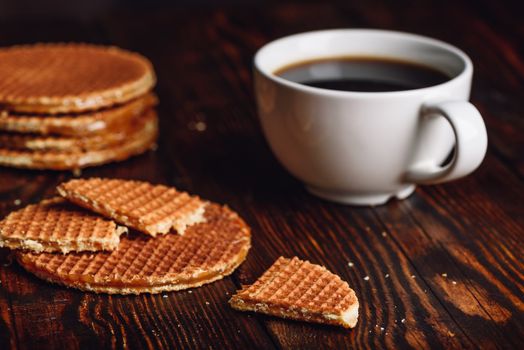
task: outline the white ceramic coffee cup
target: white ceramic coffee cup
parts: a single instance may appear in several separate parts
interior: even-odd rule
[[[468,102],[473,70],[471,60],[460,50],[444,42],[413,34],[379,30],[342,29],[311,32],[289,36],[272,42],[259,49],[255,57],[255,89],[259,115],[264,133],[275,155],[289,172],[305,183],[310,192],[326,199],[348,204],[375,205],[385,203],[390,197],[405,198],[413,192],[417,184],[430,184],[448,181],[467,175],[476,169],[484,158],[487,146],[487,135],[483,120],[477,109]],[[447,82],[426,88],[389,92],[355,92],[330,90],[312,87],[287,80],[273,74],[279,68],[301,61],[338,56],[366,56],[394,58],[426,65],[438,69],[451,77]],[[452,150],[456,145],[452,161],[444,166],[440,166]]]

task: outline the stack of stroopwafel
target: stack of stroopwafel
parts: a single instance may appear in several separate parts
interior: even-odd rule
[[[59,193],[66,199],[58,197],[25,207],[10,214],[0,222],[0,246],[16,249],[19,263],[26,269],[44,280],[83,290],[100,293],[123,294],[156,293],[200,286],[222,278],[232,273],[244,260],[250,247],[250,230],[243,220],[231,210],[165,186],[136,181],[97,179],[79,180],[59,185]],[[128,229],[137,229],[121,237]]]
[[[155,83],[155,76],[151,63],[143,56],[116,48],[83,44],[38,44],[0,49],[0,165],[36,169],[71,170],[122,160],[144,152],[154,146],[158,131],[157,116],[154,110],[157,100],[151,91]]]

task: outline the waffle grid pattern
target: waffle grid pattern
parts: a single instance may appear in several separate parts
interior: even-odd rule
[[[118,243],[118,238],[122,232],[113,221],[104,218],[77,207],[60,198],[55,198],[36,204],[29,205],[10,214],[0,222],[0,240],[8,244],[22,243],[28,240],[40,243],[48,250],[52,249],[55,245],[77,249],[92,247],[96,244],[101,245],[103,249],[114,249]],[[60,248],[53,248],[58,251],[62,251]]]
[[[342,314],[358,303],[355,293],[346,282],[342,281],[340,277],[330,272],[326,268],[299,259],[295,257],[291,259],[280,257],[253,285],[245,287],[232,298],[230,302],[232,306],[241,310],[258,311],[278,316],[287,317],[311,321],[340,324],[337,318],[341,318]]]
[[[113,47],[103,47],[85,44],[37,44],[16,46],[0,50],[0,102],[12,111],[39,113],[63,113],[90,110],[125,102],[142,94],[151,89],[156,80],[150,62],[142,56]]]
[[[180,192],[173,188],[161,185],[155,185],[145,182],[129,180],[91,178],[85,179],[72,180],[59,186],[58,189],[60,194],[79,205],[95,211],[118,222],[154,236],[159,233],[167,233],[172,227],[176,227],[186,223],[192,224],[200,222],[203,218],[191,219],[206,203],[196,196],[191,196],[184,192]],[[182,235],[184,232],[177,231]]]
[[[165,286],[164,290],[176,290],[203,284],[222,277],[230,272],[242,262],[250,246],[250,232],[246,224],[233,212],[226,207],[210,204],[206,210],[206,222],[191,226],[184,236],[169,234],[153,238],[142,235],[134,235],[123,238],[117,250],[103,253],[78,253],[65,255],[21,253],[18,257],[20,263],[28,270],[51,281],[86,290],[99,291],[110,291],[114,293],[139,293],[149,288],[150,293],[157,286]]]

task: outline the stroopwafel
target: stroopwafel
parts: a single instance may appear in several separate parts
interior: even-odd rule
[[[195,196],[191,196],[187,193],[178,191],[174,188],[161,185],[155,185],[145,182],[130,180],[91,178],[87,179],[75,179],[57,186],[58,192],[64,197],[76,204],[98,213],[117,222],[153,236],[167,233],[174,228],[181,236],[188,226],[204,221],[204,214],[206,202]]]
[[[158,101],[155,95],[150,93],[143,96],[139,97],[125,104],[96,111],[79,114],[55,115],[27,115],[13,114],[3,110],[0,114],[0,131],[28,134],[49,135],[68,137],[84,137],[116,130],[131,123],[138,117],[144,114],[145,111],[156,105]]]
[[[142,129],[137,130],[126,139],[120,143],[107,148],[93,151],[70,153],[55,151],[20,151],[0,148],[0,165],[21,168],[59,170],[72,170],[124,160],[153,148],[155,145],[158,129],[156,113],[152,110],[145,113],[153,116],[148,121]]]
[[[126,141],[126,139],[134,138],[136,134],[140,133],[148,124],[153,125],[157,116],[153,113],[147,113],[114,130],[90,136],[78,137],[45,136],[24,134],[6,133],[0,133],[0,148],[5,148],[13,150],[30,151],[56,151],[68,153],[78,153],[101,150],[113,147]]]
[[[118,246],[121,234],[127,232],[127,228],[117,225],[112,221],[73,205],[64,199],[60,197],[43,201],[38,204],[32,204],[11,213],[0,222],[0,247],[7,247],[13,249],[19,249],[30,250],[34,252],[58,252],[67,253],[71,251],[88,251],[113,250]]]
[[[338,325],[348,328],[354,328],[358,319],[358,300],[353,290],[338,276],[330,272],[324,267],[294,258],[290,259],[280,257],[252,286],[246,286],[231,298],[230,305],[234,308],[241,311],[254,311],[280,317],[310,322]]]
[[[155,77],[151,63],[143,56],[114,47],[108,47],[85,44],[41,44],[16,46],[0,49],[0,104],[3,109],[14,112],[42,114],[76,113],[108,107],[117,104],[122,104],[146,93],[152,88],[155,82]]]
[[[197,287],[222,278],[232,273],[244,260],[250,247],[250,229],[240,217],[226,207],[211,204],[206,207],[206,221],[189,227],[185,235],[166,234],[154,238],[139,234],[123,237],[117,250],[111,252],[89,253],[71,253],[67,255],[22,253],[17,254],[18,261],[26,270],[47,281],[87,291],[93,291],[99,293],[122,294],[156,293]]]

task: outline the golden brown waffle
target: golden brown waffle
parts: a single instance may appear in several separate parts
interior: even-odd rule
[[[75,179],[57,186],[57,190],[61,195],[74,203],[112,219],[122,224],[153,236],[170,232],[174,228],[179,234],[183,234],[187,227],[203,221],[206,202],[195,196],[191,196],[187,193],[178,191],[174,188],[161,185],[155,185],[145,182],[130,180],[90,178],[88,179]]]
[[[155,124],[156,115],[153,113],[147,113],[126,125],[122,125],[119,129],[96,135],[84,137],[63,137],[45,136],[22,134],[0,133],[0,148],[5,148],[14,150],[33,151],[58,151],[66,153],[79,153],[106,149],[120,144],[128,139],[133,138],[145,128],[147,124]]]
[[[113,47],[108,47],[85,44],[72,44],[43,44],[16,46],[0,49],[0,103],[6,110],[27,113],[48,114],[65,113],[76,113],[124,103],[144,94],[153,88],[155,78],[151,63],[143,56]]]
[[[60,170],[74,170],[107,163],[124,160],[136,155],[143,153],[149,149],[154,148],[157,136],[158,130],[156,114],[153,110],[145,113],[154,114],[142,129],[131,135],[121,143],[104,149],[93,151],[70,153],[55,151],[22,151],[12,150],[5,148],[0,148],[0,165],[21,168]]]
[[[13,249],[23,249],[35,252],[58,252],[67,253],[71,251],[87,251],[114,250],[118,246],[121,234],[127,232],[127,228],[118,226],[112,221],[91,213],[86,210],[73,205],[62,198],[56,198],[49,200],[45,200],[38,204],[29,205],[10,214],[0,222],[0,247],[7,247]]]
[[[232,273],[244,260],[250,247],[250,231],[244,221],[228,208],[212,204],[206,207],[206,222],[191,226],[184,236],[173,234],[162,235],[154,238],[139,234],[123,237],[117,250],[110,252],[88,253],[72,253],[68,255],[21,253],[17,256],[19,263],[27,270],[44,280],[87,291],[93,291],[99,293],[122,294],[157,293],[192,288],[220,279]]]
[[[358,317],[358,300],[353,290],[338,276],[330,272],[325,268],[306,261],[302,261],[295,257],[291,259],[280,257],[253,285],[245,287],[230,299],[230,305],[237,310],[258,312],[280,317],[311,322],[339,325],[348,328],[352,328],[356,325]]]
[[[0,130],[10,132],[29,134],[50,135],[57,135],[67,137],[85,137],[117,130],[133,122],[138,117],[145,113],[144,112],[158,103],[156,96],[149,93],[125,104],[88,113],[70,115],[26,115],[14,114],[4,110],[0,114]]]

